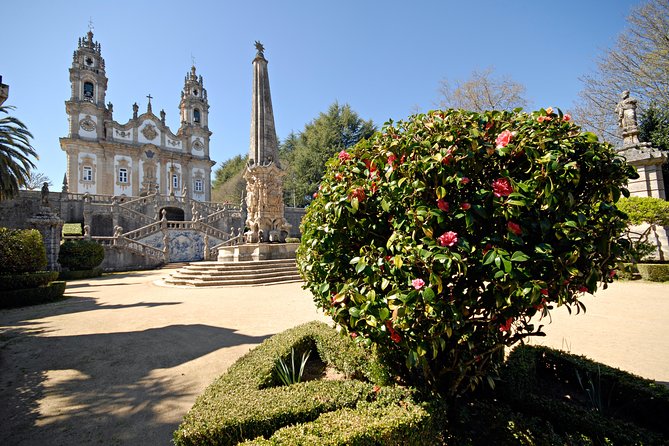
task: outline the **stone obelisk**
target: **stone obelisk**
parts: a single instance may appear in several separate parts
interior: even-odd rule
[[[247,228],[246,239],[247,243],[270,242],[284,242],[290,227],[284,216],[283,189],[283,179],[284,173],[280,166],[278,155],[278,142],[275,128],[268,73],[267,62],[264,56],[264,46],[259,42],[255,42],[257,53],[253,63],[254,74],[253,79],[252,107],[249,161],[243,177],[246,181]]]

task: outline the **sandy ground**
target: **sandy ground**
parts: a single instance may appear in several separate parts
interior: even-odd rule
[[[173,431],[204,388],[240,356],[269,336],[303,322],[322,318],[315,309],[310,295],[296,283],[266,287],[194,289],[160,287],[154,282],[169,271],[122,274],[69,283],[66,293],[70,298],[61,302],[0,312],[0,445],[169,445]],[[564,308],[554,311],[552,324],[544,328],[549,336],[533,341],[572,351],[658,381],[669,382],[669,285],[635,282],[613,284],[608,290],[583,298],[588,310],[586,314],[569,316]]]

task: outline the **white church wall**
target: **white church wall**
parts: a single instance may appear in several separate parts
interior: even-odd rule
[[[146,144],[150,143],[159,145],[161,132],[155,123],[151,120],[147,120],[149,119],[143,121],[139,127],[138,140],[139,143]]]
[[[89,114],[83,113],[79,113],[79,124],[78,133],[81,138],[90,139],[97,139],[97,117]]]
[[[114,128],[113,130],[112,137],[114,140],[118,140],[118,141],[131,143],[133,140],[133,133],[132,129],[125,130],[121,129]]]
[[[119,155],[114,156],[114,195],[120,196],[121,195],[132,196],[132,177],[133,163],[130,157]]]
[[[96,154],[84,152],[80,152],[78,155],[77,166],[77,192],[82,193],[97,194],[98,175],[97,160]]]
[[[207,179],[205,175],[205,171],[200,168],[193,168],[191,171],[191,185],[189,185],[189,188],[192,192],[192,199],[199,201],[205,201],[206,196],[205,193],[207,185],[206,183]]]

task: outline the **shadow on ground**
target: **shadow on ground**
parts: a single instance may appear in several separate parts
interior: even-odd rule
[[[186,392],[167,379],[157,379],[151,372],[180,365],[220,349],[237,345],[258,343],[266,338],[241,335],[230,329],[197,324],[193,325],[173,325],[140,331],[70,336],[48,336],[36,324],[14,327],[0,334],[0,417],[3,426],[0,432],[0,444],[11,445],[101,444],[112,445],[167,444],[178,423],[161,420],[154,412],[155,405],[162,401],[176,399]],[[47,396],[53,407],[38,407],[40,401]],[[113,438],[99,438],[101,432],[114,432]],[[58,401],[67,402],[68,409],[59,409]],[[162,439],[161,443],[154,443],[156,439]]]

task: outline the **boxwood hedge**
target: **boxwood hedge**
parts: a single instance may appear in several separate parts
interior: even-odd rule
[[[291,425],[308,424],[304,431],[305,438],[312,438],[321,432],[338,430],[330,423],[350,424],[351,414],[369,424],[369,430],[359,428],[349,436],[344,433],[328,435],[334,443],[315,443],[305,440],[307,444],[416,444],[417,436],[423,440],[430,437],[430,417],[412,398],[411,392],[398,390],[382,390],[367,379],[375,379],[373,359],[353,343],[323,323],[312,322],[273,336],[241,358],[225,373],[206,389],[196,402],[174,434],[174,442],[177,446],[190,445],[233,445],[260,437],[284,444],[296,444],[291,440],[280,440],[302,435],[298,429],[280,430]],[[292,348],[299,352],[314,348],[321,359],[349,377],[368,378],[333,381],[309,381],[287,386],[278,386],[279,381],[275,371],[277,358],[287,358]],[[384,443],[376,443],[380,438],[395,439]]]
[[[47,285],[34,288],[20,289],[5,291],[0,295],[0,308],[10,308],[45,303],[54,301],[59,299],[63,296],[66,286],[66,282],[62,281],[54,281]]]

